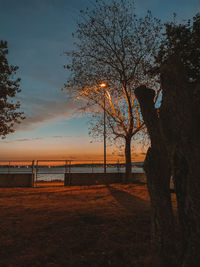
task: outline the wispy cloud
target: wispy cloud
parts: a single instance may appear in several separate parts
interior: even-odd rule
[[[43,137],[27,138],[20,138],[9,140],[0,140],[0,142],[6,143],[10,143],[25,142],[29,142],[40,141],[48,139],[61,139],[76,138],[81,138],[84,136],[77,136],[66,135],[62,136],[52,136],[44,138]]]
[[[22,142],[39,141],[44,140],[44,138],[37,137],[35,138],[30,138],[16,139],[6,141],[2,141],[0,142],[7,143]]]
[[[25,104],[23,104],[23,106],[26,118],[26,119],[21,122],[21,124],[15,126],[16,131],[28,131],[33,130],[39,127],[41,127],[41,124],[49,123],[50,122],[59,119],[69,119],[78,115],[76,111],[78,106],[74,103],[73,103],[68,100],[67,99],[62,101],[60,100],[44,99],[40,98],[36,98],[30,97],[32,98],[24,98],[20,101]]]
[[[67,138],[81,138],[84,136],[52,136],[52,138],[58,139]]]

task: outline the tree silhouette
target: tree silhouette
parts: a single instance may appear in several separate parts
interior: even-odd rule
[[[156,74],[159,73],[162,87],[162,102],[158,112],[155,108],[153,102],[155,91],[144,86],[136,88],[136,94],[141,106],[143,117],[151,139],[151,146],[148,150],[144,165],[147,177],[152,206],[152,223],[153,227],[152,235],[153,243],[163,258],[163,262],[168,261],[168,267],[175,263],[171,257],[173,249],[176,256],[176,266],[199,266],[200,258],[199,250],[200,246],[200,197],[199,193],[200,189],[200,181],[199,177],[200,169],[199,165],[200,153],[200,129],[199,125],[200,119],[200,16],[198,13],[193,19],[193,23],[189,22],[181,25],[169,24],[166,25],[166,38],[156,59],[157,65]],[[171,205],[169,185],[171,176],[173,176],[174,184],[178,207],[178,218],[179,246],[174,246],[174,238],[176,234]]]
[[[8,133],[14,132],[14,127],[13,129],[15,123],[20,123],[21,120],[24,119],[23,112],[17,112],[16,110],[20,108],[20,102],[14,103],[12,99],[15,95],[21,91],[19,88],[19,84],[20,80],[19,78],[15,79],[12,77],[15,75],[18,68],[17,66],[13,66],[8,64],[8,61],[6,57],[8,53],[7,41],[0,41],[0,135],[3,139]]]
[[[74,35],[75,39],[75,47],[73,51],[66,53],[72,61],[66,66],[70,71],[71,75],[65,85],[65,89],[77,100],[85,103],[85,107],[95,114],[95,124],[92,131],[98,134],[102,134],[103,116],[103,112],[105,109],[108,133],[115,139],[122,138],[125,142],[126,174],[127,180],[131,175],[131,143],[132,137],[138,133],[144,126],[140,112],[140,108],[134,93],[134,89],[141,84],[151,85],[155,80],[150,80],[147,74],[149,68],[154,54],[159,44],[159,34],[161,27],[159,20],[153,18],[149,10],[144,18],[136,17],[132,1],[114,0],[108,3],[101,1],[96,1],[96,5],[94,9],[90,10],[81,11],[81,21],[77,24],[78,29]],[[107,85],[102,88],[99,84],[103,82]]]

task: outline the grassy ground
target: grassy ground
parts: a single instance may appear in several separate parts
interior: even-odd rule
[[[0,266],[85,266],[89,267],[102,266],[151,266],[151,257],[149,248],[150,244],[150,205],[146,185],[115,185],[106,186],[74,187],[69,188],[63,187],[19,188],[10,189],[0,187]]]

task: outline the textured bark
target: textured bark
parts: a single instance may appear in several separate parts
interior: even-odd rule
[[[131,179],[132,175],[132,170],[131,155],[131,136],[127,136],[125,140],[126,141],[125,144],[125,152],[126,168],[126,173],[124,183],[126,183]]]
[[[148,188],[151,200],[152,212],[152,242],[153,246],[157,251],[163,255],[171,250],[173,245],[174,227],[174,222],[172,208],[171,204],[170,187],[170,181],[171,173],[170,164],[168,156],[168,152],[160,130],[160,124],[157,112],[154,106],[153,100],[155,95],[154,91],[143,86],[136,89],[135,93],[138,100],[140,104],[143,117],[145,123],[147,127],[151,140],[151,146],[148,150],[144,165],[145,171],[147,176],[147,180]]]
[[[162,125],[164,134],[168,143],[170,143],[172,147],[176,147],[175,150],[173,165],[177,199],[178,203],[179,222],[182,235],[182,266],[199,266],[200,262],[200,256],[199,252],[200,244],[200,190],[200,163],[199,165],[200,153],[200,83],[195,86],[188,83],[185,78],[186,76],[184,68],[177,57],[172,57],[163,68],[161,78],[163,90],[163,101],[162,105],[168,108],[162,112],[166,114],[166,110],[171,111],[170,116],[167,113],[167,118],[168,122]]]
[[[181,249],[182,251],[182,258],[185,253],[185,249],[187,245],[188,232],[187,231],[187,223],[188,225],[187,218],[185,208],[186,200],[186,196],[188,169],[188,165],[184,155],[181,155],[177,150],[174,155],[173,162],[173,172],[174,188],[176,195],[178,209],[178,213],[179,225],[180,229],[179,230],[182,247]]]
[[[173,175],[178,205],[179,228],[181,233],[182,250],[180,259],[178,260],[179,266],[187,267],[194,266],[199,266],[200,262],[200,179],[200,166],[199,162],[200,158],[200,82],[195,85],[186,80],[187,75],[182,64],[177,57],[172,57],[161,67],[161,83],[163,90],[163,94],[162,101],[158,116],[153,105],[153,95],[152,90],[144,87],[140,87],[136,89],[136,95],[141,106],[142,114],[151,138],[151,147],[148,152],[145,162],[145,170],[147,174],[148,184],[152,205],[153,219],[153,223],[157,228],[152,230],[154,235],[157,230],[157,238],[153,237],[157,246],[162,247],[159,236],[167,240],[167,236],[166,229],[162,228],[163,218],[167,221],[166,228],[173,225],[168,195],[170,168],[171,168]],[[159,204],[162,198],[163,205]],[[169,233],[169,239],[173,240]],[[169,208],[165,210],[164,205]],[[155,212],[160,220],[156,218]],[[162,214],[162,207],[165,214]],[[169,216],[169,220],[165,218]],[[160,228],[158,232],[158,224]]]

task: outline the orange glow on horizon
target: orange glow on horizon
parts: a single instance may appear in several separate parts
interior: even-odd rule
[[[80,154],[66,155],[50,154],[40,153],[42,154],[34,155],[28,155],[24,154],[24,156],[17,157],[16,155],[11,157],[7,156],[3,158],[1,156],[0,161],[0,165],[8,165],[10,161],[11,166],[12,165],[21,165],[25,164],[29,165],[32,164],[32,160],[37,161],[37,160],[41,162],[41,164],[45,163],[45,161],[52,161],[52,165],[57,165],[65,163],[67,161],[72,163],[70,164],[77,164],[102,163],[103,165],[104,158],[103,160],[103,155],[99,154],[86,154]],[[107,163],[122,163],[126,162],[124,156],[115,155],[109,154],[107,154]],[[144,161],[145,155],[143,154],[135,154],[136,155],[132,156],[132,162],[139,161]]]
[[[74,140],[70,138],[62,139],[54,139],[48,138],[43,140],[25,141],[14,141],[1,144],[1,150],[0,161],[18,161],[47,160],[70,160],[76,162],[103,162],[103,146],[102,142],[98,142],[90,143],[90,139],[87,137],[81,137]],[[119,150],[114,146],[107,146],[107,162],[115,162],[119,161],[121,163],[125,161],[124,150]],[[132,161],[143,161],[145,157],[144,149],[139,146],[140,145],[136,145],[132,151]]]

